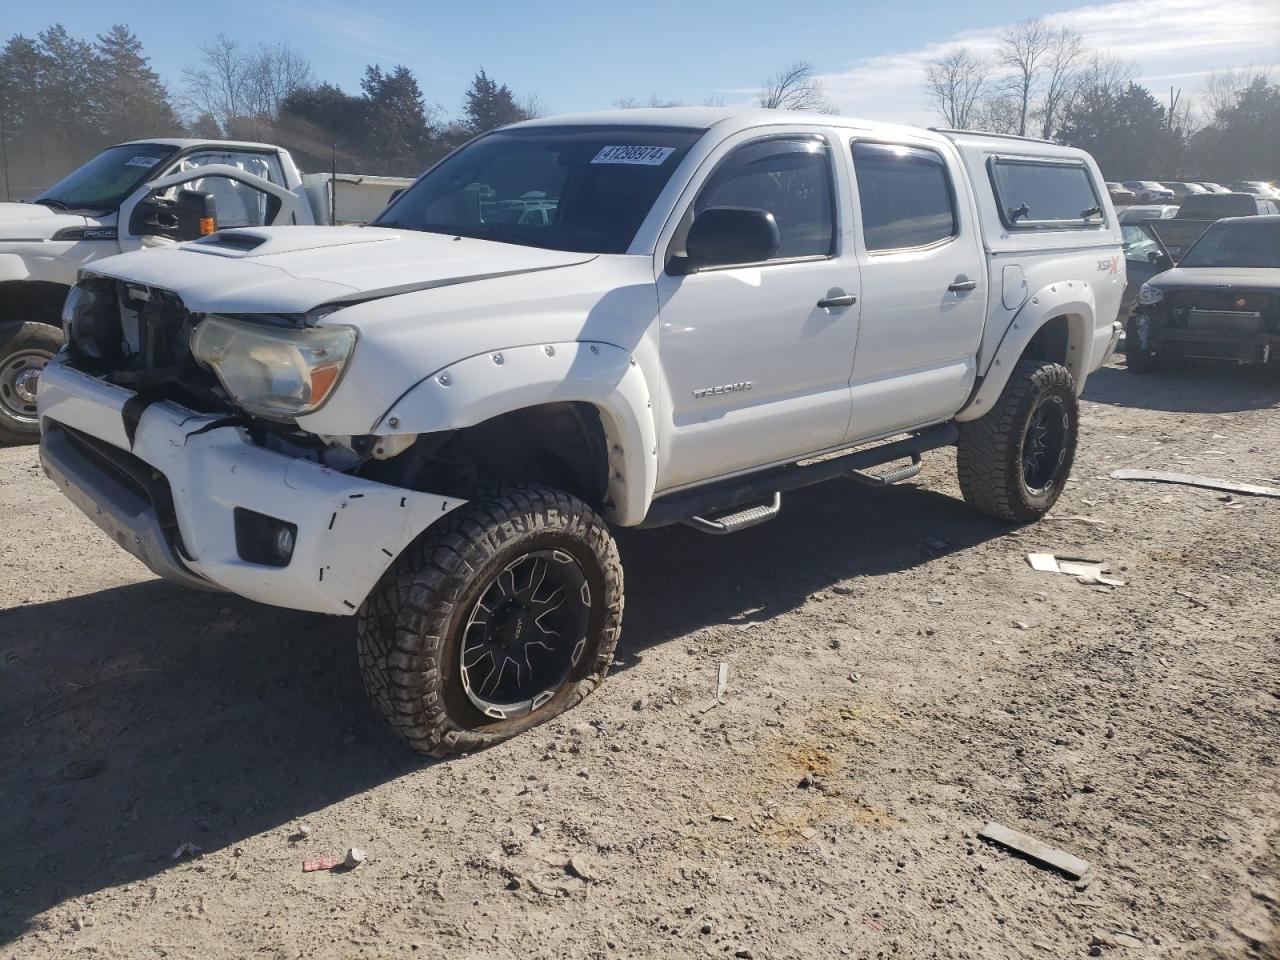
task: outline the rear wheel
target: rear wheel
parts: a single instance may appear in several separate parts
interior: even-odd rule
[[[1073,377],[1063,365],[1025,357],[1018,362],[995,407],[980,419],[962,424],[957,457],[960,486],[965,500],[978,511],[1002,519],[1024,523],[1040,519],[1052,508],[1064,488],[1074,460],[1078,431],[1078,406]]]
[[[359,658],[366,689],[385,718],[414,750],[437,756],[477,749],[514,736],[576,705],[603,680],[616,646],[623,604],[622,570],[616,547],[604,522],[589,506],[566,494],[540,487],[513,487],[479,493],[416,541],[391,567],[357,614]]]
[[[45,324],[33,322],[11,321],[0,325],[0,442],[16,444],[37,442],[39,438],[39,425],[36,406],[36,391],[39,375],[48,362],[63,346],[63,338],[60,330]]]

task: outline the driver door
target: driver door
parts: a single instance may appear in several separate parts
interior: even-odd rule
[[[659,268],[669,254],[683,254],[683,239],[697,213],[716,207],[749,208],[773,214],[781,243],[774,256],[760,263],[704,267],[689,275],[674,275],[667,267],[656,277],[660,315],[659,337],[666,387],[660,441],[664,448],[657,488],[663,490],[803,456],[839,443],[847,431],[851,406],[849,385],[858,327],[859,268],[851,246],[840,236],[849,206],[847,176],[827,136],[801,128],[792,133],[750,133],[728,140],[704,163],[705,177],[695,180],[683,198],[684,216],[659,249]]]

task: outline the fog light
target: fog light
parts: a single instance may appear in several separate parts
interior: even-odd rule
[[[294,547],[294,532],[291,526],[282,524],[277,527],[272,544],[277,556],[287,563],[292,555]]]
[[[297,525],[283,520],[238,507],[233,510],[237,551],[240,558],[246,562],[269,566],[284,567],[290,563],[296,543]]]

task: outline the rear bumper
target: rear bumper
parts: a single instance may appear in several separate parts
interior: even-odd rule
[[[239,427],[166,401],[125,407],[135,395],[69,368],[58,358],[46,368],[40,380],[41,458],[46,472],[72,501],[115,541],[159,575],[191,587],[226,590],[257,601],[295,609],[343,615],[353,614],[394,559],[422,531],[463,501],[370,482],[254,445]],[[270,566],[242,559],[233,516],[237,507],[296,525],[295,547],[287,566]],[[131,437],[126,422],[126,411],[137,421]]]

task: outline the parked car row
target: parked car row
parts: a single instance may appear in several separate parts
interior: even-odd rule
[[[1132,180],[1121,182],[1107,182],[1106,187],[1114,205],[1181,203],[1191,197],[1219,194],[1246,194],[1267,200],[1280,201],[1280,190],[1274,184],[1264,181],[1237,181],[1227,185],[1205,181],[1170,181]]]

